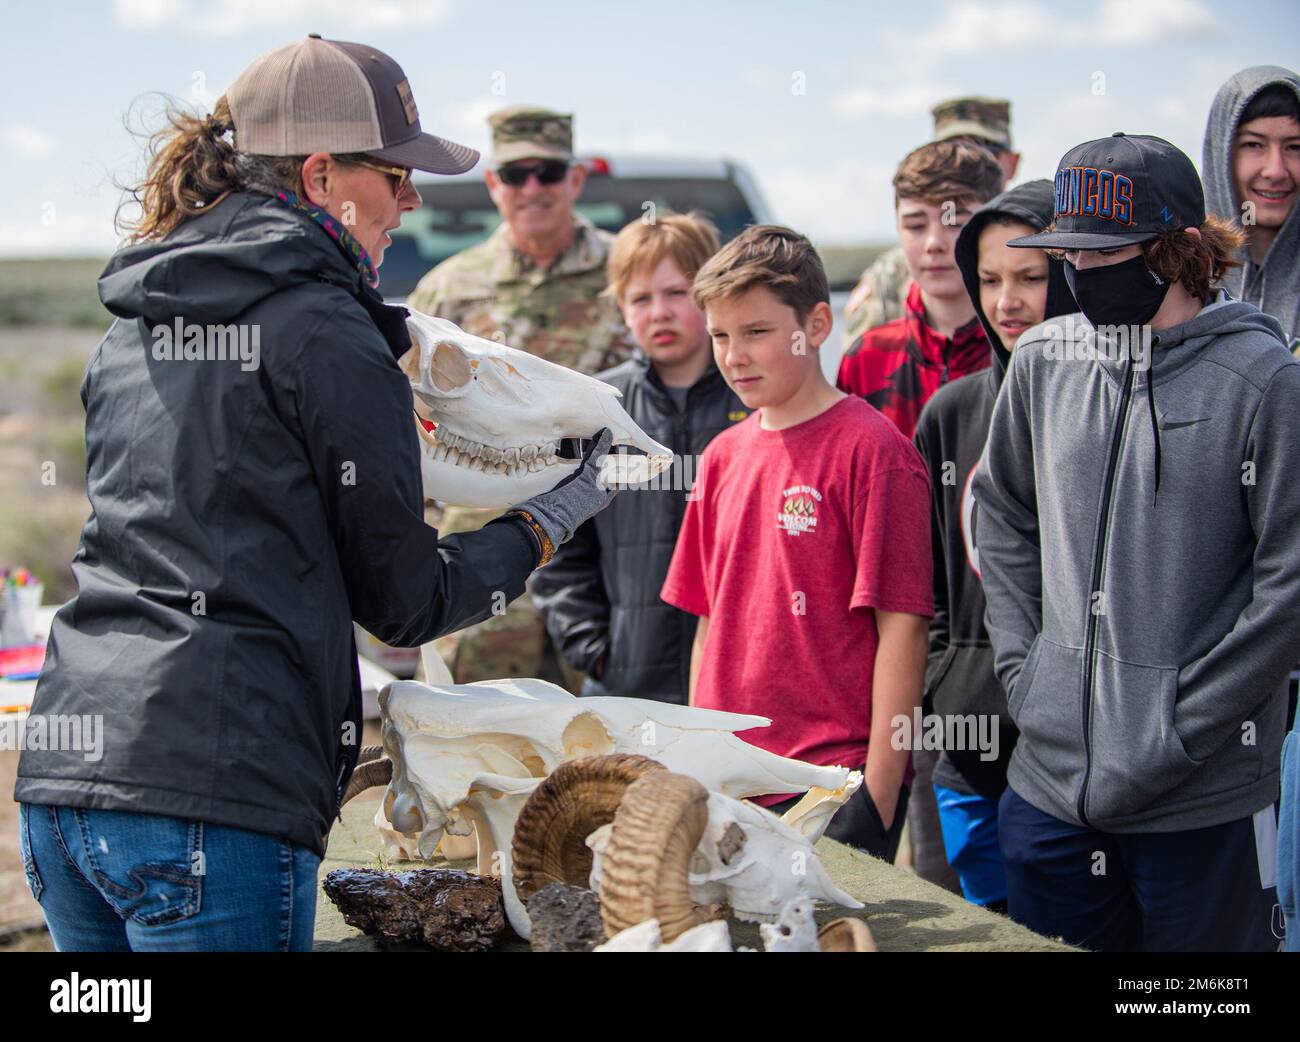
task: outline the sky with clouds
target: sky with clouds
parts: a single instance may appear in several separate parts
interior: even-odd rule
[[[437,0],[123,0],[102,3],[6,2],[6,103],[0,111],[0,256],[108,255],[119,241],[112,222],[121,189],[139,170],[142,141],[127,130],[154,127],[161,93],[207,108],[254,56],[310,33],[373,44],[396,58],[410,78],[425,129],[485,150],[487,113],[503,105],[528,101],[574,112],[578,150],[729,157],[751,167],[778,219],[828,244],[892,238],[891,176],[898,159],[928,137],[931,105],[944,98],[972,92],[1011,99],[1015,145],[1023,154],[1019,180],[1051,175],[1061,154],[1076,143],[1116,131],[1159,134],[1183,148],[1199,164],[1206,113],[1218,85],[1240,67],[1300,62],[1300,18],[1293,0],[961,0],[749,2],[655,0],[646,3]]]

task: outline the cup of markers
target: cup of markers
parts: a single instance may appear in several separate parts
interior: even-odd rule
[[[36,639],[37,613],[42,602],[44,586],[31,572],[24,568],[5,569],[0,569],[0,648],[21,646],[32,644]]]

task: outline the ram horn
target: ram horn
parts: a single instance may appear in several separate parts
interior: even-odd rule
[[[855,917],[844,917],[833,920],[822,927],[817,935],[821,952],[876,952],[877,948],[872,933],[864,921]]]
[[[358,756],[358,762],[343,796],[342,805],[346,803],[356,796],[370,788],[389,785],[392,775],[392,764],[390,759],[383,755],[383,745],[370,745],[362,748]]]
[[[697,907],[691,899],[688,880],[691,858],[708,824],[708,790],[694,778],[666,771],[650,773],[630,785],[618,808],[603,855],[599,892],[603,922],[609,937],[651,918],[659,920],[663,942],[669,943],[687,930],[718,917],[718,906]]]
[[[532,793],[518,816],[512,842],[513,879],[516,892],[526,907],[529,897],[554,881],[588,888],[593,854],[584,841],[590,833],[614,820],[616,812],[629,786],[649,773],[667,771],[658,761],[634,754],[613,754],[581,758],[560,764]]]

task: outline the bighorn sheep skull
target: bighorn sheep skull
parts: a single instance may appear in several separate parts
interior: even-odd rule
[[[842,767],[823,767],[781,757],[744,742],[733,733],[770,724],[769,719],[632,698],[598,697],[579,699],[561,688],[533,678],[460,685],[430,685],[398,680],[379,693],[386,764],[369,784],[388,782],[382,810],[408,856],[430,857],[444,835],[476,835],[479,870],[501,876],[507,912],[516,931],[528,937],[528,917],[513,888],[510,839],[514,821],[530,792],[562,763],[584,757],[626,752],[652,758],[672,771],[692,776],[708,789],[736,797],[812,790],[784,819],[811,843],[819,838],[833,810],[848,800],[862,783],[861,773]],[[392,850],[394,834],[381,829]]]
[[[863,905],[833,883],[808,839],[765,808],[705,790],[686,777],[663,771],[647,773],[629,786],[611,823],[593,830],[587,841],[593,855],[590,885],[599,895],[607,930],[613,933],[653,917],[659,919],[664,938],[670,940],[709,917],[709,910],[727,906],[738,919],[771,923],[795,898],[815,898],[858,909]]]
[[[647,455],[611,454],[601,476],[609,485],[642,483],[664,471],[672,463],[672,451],[648,437],[619,404],[620,392],[609,384],[520,350],[467,333],[450,322],[410,310],[407,325],[414,343],[401,365],[411,379],[419,414],[437,425],[431,433],[417,423],[422,449],[421,463],[426,497],[462,506],[503,509],[547,491],[576,470],[579,462],[559,456],[563,438],[590,439],[602,428],[610,428],[614,447],[631,446]]]

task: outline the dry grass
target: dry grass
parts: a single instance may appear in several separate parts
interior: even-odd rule
[[[46,584],[46,601],[66,600],[74,591],[70,564],[90,508],[85,498],[84,415],[78,392],[87,359],[101,335],[101,330],[58,327],[0,328],[0,564],[27,567]]]
[[[46,601],[63,601],[75,592],[70,567],[89,510],[84,487],[84,416],[78,392],[87,358],[102,334],[102,328],[34,327],[0,328],[0,564],[26,566],[46,584]],[[40,909],[27,891],[17,844],[17,804],[11,801],[19,753],[0,751],[0,951],[52,951],[48,932],[15,928],[42,923]],[[45,463],[53,464],[54,485],[43,483],[42,476],[51,472]]]
[[[0,260],[0,327],[25,326],[61,326],[105,328],[112,318],[99,302],[96,282],[106,263],[102,258],[58,258],[47,259]]]

